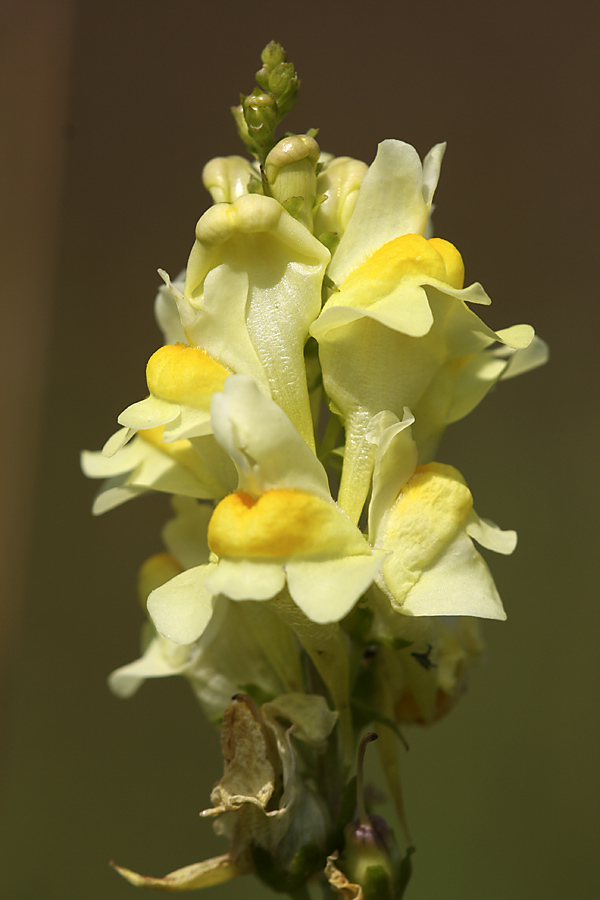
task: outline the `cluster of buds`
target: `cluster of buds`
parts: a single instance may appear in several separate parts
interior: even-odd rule
[[[143,656],[113,673],[109,682],[117,695],[130,696],[147,678],[180,675],[188,680],[207,716],[220,729],[225,771],[211,795],[216,829],[230,840],[227,854],[154,879],[119,868],[134,885],[180,890],[209,886],[252,870],[274,889],[295,895],[319,878],[344,897],[401,897],[409,875],[411,846],[397,847],[386,824],[367,813],[362,786],[357,797],[352,775],[364,729],[378,728],[381,763],[403,824],[398,768],[403,724],[431,723],[449,710],[465,688],[469,667],[483,650],[476,620],[506,618],[494,581],[477,545],[507,555],[515,548],[516,535],[479,516],[462,474],[434,458],[444,428],[467,415],[496,383],[542,364],[548,351],[528,324],[493,332],[470,306],[491,303],[480,283],[464,286],[463,258],[450,242],[433,236],[430,213],[445,145],[435,145],[422,163],[413,147],[396,139],[382,142],[371,165],[321,152],[312,132],[275,139],[274,129],[293,104],[300,83],[282,48],[273,42],[264,50],[256,88],[233,110],[238,129],[254,160],[233,156],[211,160],[202,175],[214,204],[201,216],[186,270],[172,281],[164,271],[154,310],[165,341],[147,363],[148,397],[127,407],[102,452],[83,453],[85,474],[104,480],[93,507],[98,514],[151,490],[172,494],[173,516],[163,528],[164,552],[149,559],[140,569],[139,594],[148,615]]]

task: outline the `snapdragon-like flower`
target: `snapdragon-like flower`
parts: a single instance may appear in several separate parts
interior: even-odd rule
[[[213,206],[199,220],[196,230],[196,241],[189,259],[184,293],[176,296],[181,320],[190,344],[201,347],[231,371],[248,375],[284,410],[308,445],[315,446],[304,362],[304,347],[310,326],[320,312],[322,279],[330,257],[325,247],[275,199],[257,194],[243,195],[232,203]]]
[[[377,423],[382,430],[378,444],[373,482],[373,493],[369,509],[369,534],[372,545],[386,554],[382,569],[376,578],[377,584],[388,597],[394,610],[408,616],[473,616],[481,618],[505,619],[505,613],[489,569],[473,543],[473,539],[488,549],[505,554],[511,553],[517,544],[515,531],[502,531],[492,523],[479,518],[473,508],[472,496],[460,473],[453,467],[435,462],[417,467],[418,450],[409,430],[414,420],[407,409],[402,422],[390,422],[394,417],[389,413],[380,415]]]
[[[323,166],[317,178],[317,194],[323,198],[323,202],[316,209],[314,219],[314,232],[319,237],[329,234],[341,238],[350,220],[357,202],[358,192],[368,168],[364,162],[348,157],[334,157],[323,161]]]
[[[176,440],[210,434],[210,404],[213,394],[221,389],[231,371],[200,347],[179,343],[163,345],[150,357],[146,369],[149,397],[130,406],[119,415],[118,420],[125,430],[120,443],[124,443],[136,431],[164,426],[164,440]],[[111,450],[119,449],[115,439],[115,445]]]
[[[468,415],[498,381],[507,380],[534,369],[546,362],[548,358],[548,346],[536,335],[527,347],[519,349],[502,344],[495,344],[485,349],[452,358],[439,367],[420,399],[414,406],[413,410],[416,420],[412,430],[419,449],[419,461],[426,462],[433,459],[440,439],[446,427]]]
[[[345,455],[339,499],[340,506],[357,522],[368,492],[376,448],[366,437],[373,417],[387,408],[400,417],[405,406],[415,409],[439,369],[450,361],[478,354],[498,340],[514,348],[524,348],[532,341],[533,331],[527,324],[493,333],[465,303],[490,304],[489,298],[479,283],[463,289],[464,268],[460,254],[451,243],[437,238],[423,238],[444,148],[437,144],[422,164],[413,148],[398,141],[384,141],[362,183],[354,211],[327,272],[338,288],[331,295],[310,332],[318,340],[324,387],[334,409],[341,415],[346,431]]]
[[[212,426],[216,438],[229,454],[239,473],[239,489],[217,504],[208,526],[208,544],[213,554],[211,562],[183,573],[152,594],[147,605],[159,632],[177,642],[189,643],[197,639],[210,619],[216,596],[222,594],[234,600],[271,600],[287,586],[292,599],[309,620],[319,623],[337,622],[347,614],[381,568],[382,553],[374,553],[362,534],[331,499],[326,472],[283,411],[246,376],[232,376],[225,384],[224,392],[212,398]]]
[[[114,671],[109,678],[110,687],[118,695],[127,697],[135,693],[146,679],[182,675],[187,679],[210,721],[219,722],[232,695],[241,691],[251,692],[257,698],[271,698],[283,693],[302,691],[304,684],[297,643],[292,632],[267,605],[251,602],[235,603],[222,596],[215,613],[200,639],[186,644],[176,643],[157,633],[150,622],[146,648],[139,659]],[[140,600],[145,608],[149,594],[187,569],[206,563],[208,559],[206,532],[212,509],[189,498],[176,496],[173,501],[175,516],[163,527],[163,540],[168,551],[150,558],[141,568],[138,583]]]
[[[173,308],[159,291],[156,308],[167,339],[184,334],[186,342],[169,343],[157,350],[148,362],[146,373],[149,397],[124,409],[118,420],[124,428],[104,452],[115,453],[137,431],[163,427],[165,442],[210,434],[210,399],[233,371],[251,376],[286,411],[309,446],[315,446],[304,359],[304,347],[310,326],[320,311],[323,274],[330,258],[328,250],[275,199],[242,191],[246,171],[237,158],[219,161],[204,172],[205,180],[215,197],[233,198],[231,202],[219,202],[199,219],[183,292],[162,273],[178,311],[179,325],[174,321]],[[285,147],[272,149],[270,167],[283,182],[295,163],[284,165],[290,155],[299,156],[289,139]],[[315,140],[305,137],[307,160],[314,170],[319,152]],[[309,210],[314,199],[306,198]]]
[[[248,159],[235,155],[225,157],[218,157],[211,160],[204,166],[202,175],[203,185],[209,192],[214,203],[232,203],[240,197],[248,193],[248,188],[251,181],[259,178],[259,172]]]

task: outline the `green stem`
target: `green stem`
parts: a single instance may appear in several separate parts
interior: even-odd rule
[[[360,824],[366,827],[370,827],[371,821],[366,809],[364,798],[364,760],[366,748],[368,743],[378,739],[378,734],[370,732],[366,734],[361,740],[358,752],[356,789],[357,791],[357,811]]]
[[[341,426],[338,418],[334,414],[330,412],[323,436],[318,449],[318,456],[323,465],[327,466],[328,459],[331,453],[335,449],[337,439],[341,430]]]

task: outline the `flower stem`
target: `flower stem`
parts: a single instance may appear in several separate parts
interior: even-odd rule
[[[371,821],[366,810],[364,799],[364,759],[367,744],[378,739],[378,734],[372,732],[366,734],[361,740],[358,751],[356,788],[357,792],[357,811],[360,824],[366,827],[370,827]]]

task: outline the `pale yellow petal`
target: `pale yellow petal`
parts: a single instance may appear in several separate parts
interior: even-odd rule
[[[206,579],[205,584],[206,588],[214,595],[222,594],[234,600],[267,600],[273,597],[283,589],[285,582],[283,567],[281,563],[249,560],[242,558],[236,559],[221,559]]]
[[[287,564],[286,571],[289,592],[296,604],[311,621],[320,624],[340,621],[353,607],[372,582],[381,568],[383,561],[383,554],[375,553],[368,556],[355,556],[317,562],[295,561]]]
[[[491,574],[484,560],[474,547],[469,537],[463,531],[450,541],[410,590],[400,609],[403,614],[418,616],[469,616],[500,620],[507,618]]]
[[[205,579],[214,567],[213,563],[188,569],[151,593],[148,599],[147,608],[158,632],[175,643],[188,644],[198,639],[206,628],[212,616],[214,605],[214,598],[204,585]]]

